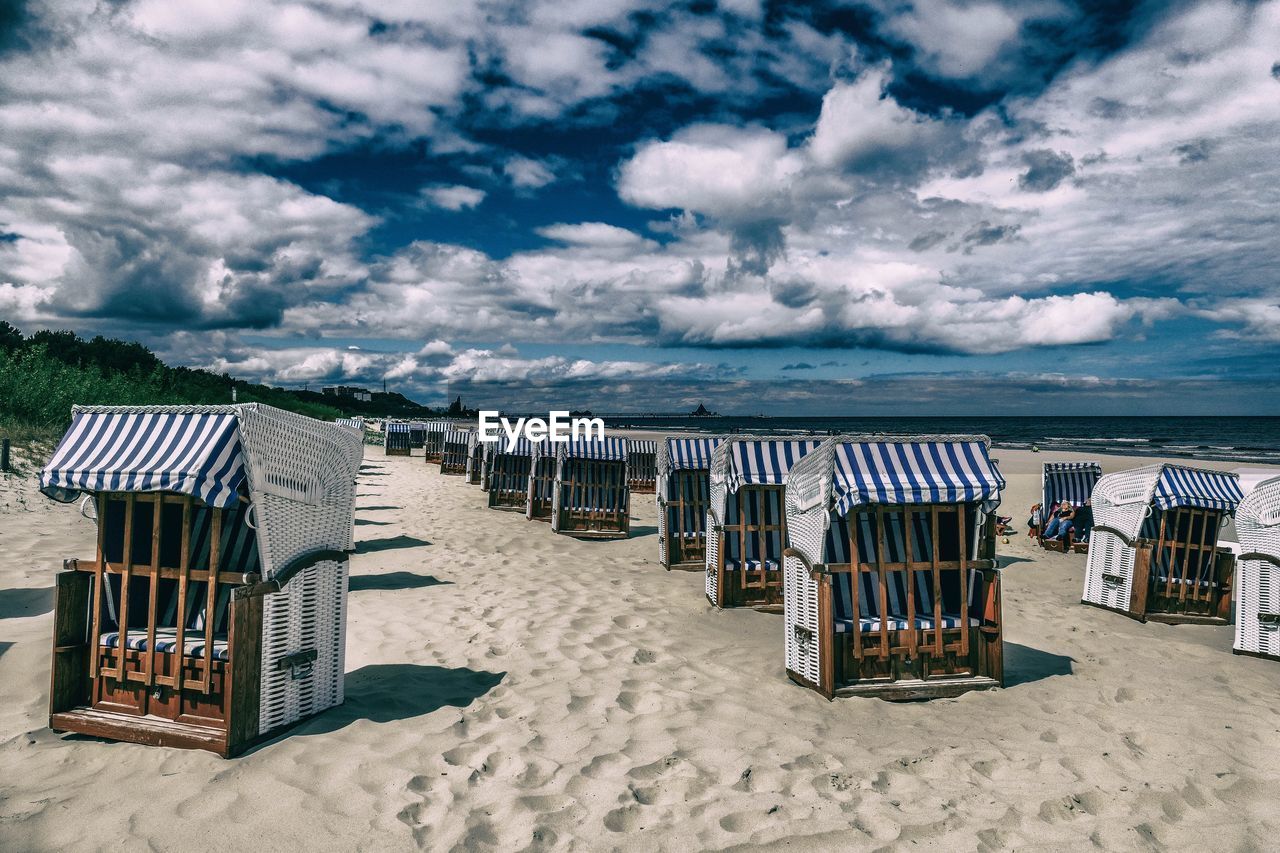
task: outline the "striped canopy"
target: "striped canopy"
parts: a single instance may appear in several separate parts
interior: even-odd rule
[[[1157,508],[1163,510],[1179,507],[1193,507],[1233,512],[1243,497],[1236,474],[1210,471],[1165,465],[1155,486],[1153,499]]]
[[[427,427],[427,424],[423,422],[409,422],[408,426],[409,426],[410,431],[425,431]]]
[[[559,445],[565,458],[575,458],[608,461],[626,461],[628,456],[628,439],[607,436],[602,440],[580,440],[572,441]]]
[[[470,431],[456,428],[448,428],[443,433],[443,443],[448,444],[469,444],[470,438]]]
[[[729,456],[730,470],[727,480],[728,492],[733,493],[744,485],[781,485],[785,483],[791,467],[820,444],[820,440],[749,440],[734,442]]]
[[[515,446],[512,450],[508,451],[507,446],[507,440],[505,436],[501,436],[496,442],[486,442],[491,448],[490,453],[496,455],[525,456],[531,456],[535,454],[538,444],[525,437],[517,438]]]
[[[630,453],[643,453],[656,454],[657,450],[657,442],[653,440],[646,440],[630,439],[628,442],[628,448]]]
[[[388,433],[393,433],[410,432],[410,424],[402,422],[388,422],[385,426],[385,431]]]
[[[193,496],[210,506],[224,508],[236,505],[245,474],[237,416],[229,412],[190,413],[75,410],[71,426],[41,474],[41,490],[50,497],[63,501],[73,500],[79,491],[171,491]]]
[[[674,438],[670,437],[665,440],[672,470],[680,470],[709,468],[714,450],[724,441],[724,437],[702,438]]]
[[[360,418],[356,417],[354,418],[340,418],[335,421],[337,425],[349,427],[363,432],[364,428],[364,421]]]
[[[1006,482],[988,456],[986,443],[981,441],[845,442],[836,450],[834,478],[834,512],[843,516],[857,506],[867,504],[903,504],[997,502]]]
[[[1078,461],[1074,462],[1046,462],[1043,466],[1043,505],[1046,510],[1055,502],[1069,501],[1073,506],[1079,506],[1090,500],[1094,486],[1102,474],[1101,465],[1095,461]]]

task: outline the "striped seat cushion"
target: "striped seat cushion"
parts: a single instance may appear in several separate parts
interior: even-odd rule
[[[759,571],[762,565],[758,559],[747,559],[746,564],[747,570],[752,571]],[[780,565],[777,560],[769,559],[765,561],[764,569],[767,571],[776,571],[780,569]],[[725,565],[725,570],[737,570],[740,566],[739,560],[726,558]]]
[[[189,657],[203,657],[205,650],[205,639],[203,631],[186,631],[183,640],[183,654]],[[155,633],[156,651],[170,654],[176,650],[176,630],[172,628],[157,628]],[[131,629],[126,638],[127,648],[137,651],[148,651],[146,629],[135,630]],[[225,634],[215,634],[213,645],[213,659],[225,661],[229,659],[227,640]],[[116,648],[119,644],[119,632],[111,631],[100,635],[100,645],[105,648]]]
[[[1202,578],[1197,580],[1193,578],[1184,579],[1179,577],[1173,577],[1171,580],[1174,585],[1193,585],[1202,588],[1208,588],[1214,585],[1211,580]],[[1161,585],[1169,583],[1171,579],[1166,575],[1162,575],[1155,578],[1156,582]]]
[[[935,626],[934,601],[931,572],[918,570],[913,572],[916,617],[913,624],[908,618],[907,572],[899,571],[887,573],[885,590],[888,603],[886,621],[888,630],[904,630],[911,627],[921,630],[932,630]],[[879,574],[863,572],[858,574],[860,582],[857,621],[859,630],[863,633],[881,631]],[[852,633],[854,623],[852,587],[854,574],[839,573],[834,576],[834,626],[836,633]],[[959,578],[956,570],[943,573],[942,596],[942,629],[960,628],[965,622],[959,604]],[[969,588],[969,626],[977,626],[981,622],[972,615],[982,577],[977,571],[970,571]]]

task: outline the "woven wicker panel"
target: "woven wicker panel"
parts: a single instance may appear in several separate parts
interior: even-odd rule
[[[323,549],[350,550],[353,546],[354,487],[362,450],[351,430],[265,407],[245,406],[240,413],[241,436],[246,449],[247,472],[264,573],[268,578],[295,558]],[[266,596],[264,606],[260,731],[265,732],[317,712],[341,701],[345,636],[346,562],[323,562],[294,575],[279,592]],[[294,680],[288,671],[276,670],[274,662],[282,657],[314,648],[318,657],[305,678]]]
[[[1084,601],[1124,611],[1128,610],[1130,605],[1132,580],[1136,551],[1112,533],[1095,529],[1090,539],[1086,570],[1084,591],[1082,597]],[[1108,581],[1103,574],[1118,577],[1120,581]]]
[[[717,589],[715,567],[719,558],[719,549],[721,534],[715,531],[714,526],[717,522],[711,512],[707,512],[706,528],[705,587],[708,598],[712,601],[716,600]]]
[[[1280,656],[1280,626],[1267,615],[1280,614],[1280,568],[1266,559],[1238,560],[1234,581],[1235,633],[1234,648],[1240,651]],[[1235,519],[1242,553],[1260,553],[1280,560],[1280,477],[1259,483],[1239,504]]]
[[[800,560],[789,556],[784,562],[784,643],[786,668],[815,684],[820,683],[820,645],[835,641],[832,626],[820,626],[818,616],[819,583],[812,579]],[[826,507],[816,506],[804,512],[795,512],[789,502],[787,508],[788,535],[790,547],[808,555],[817,554],[815,564],[822,561],[822,551],[828,515]],[[809,640],[803,640],[797,626],[808,632]]]

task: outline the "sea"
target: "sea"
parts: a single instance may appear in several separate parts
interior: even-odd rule
[[[996,447],[1086,453],[1168,457],[1280,465],[1280,417],[907,417],[746,417],[724,416],[700,417],[621,415],[604,417],[607,426],[662,430],[718,433],[751,432],[804,435],[857,434],[918,434],[941,433],[986,434]]]

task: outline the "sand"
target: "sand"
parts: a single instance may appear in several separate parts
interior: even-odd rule
[[[1039,552],[1021,536],[1003,546],[1007,688],[948,700],[900,705],[865,699],[830,702],[789,682],[783,672],[781,616],[744,611],[715,612],[704,599],[702,575],[665,571],[658,565],[653,498],[636,497],[631,540],[589,543],[554,535],[547,525],[484,508],[484,493],[413,458],[388,458],[369,447],[357,507],[359,551],[352,559],[345,704],[236,759],[57,735],[46,728],[53,576],[64,557],[93,553],[92,523],[38,495],[31,477],[4,479],[0,495],[0,850],[298,850],[781,849],[1274,849],[1280,827],[1280,664],[1232,655],[1230,628],[1142,624],[1079,604],[1085,558]],[[1048,454],[997,451],[1010,485],[1003,506],[1021,528]],[[1110,457],[1107,471],[1148,462]]]

